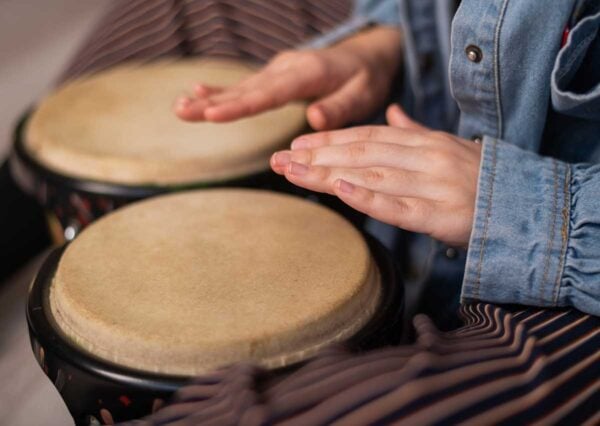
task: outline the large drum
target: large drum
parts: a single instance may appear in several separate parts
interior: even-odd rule
[[[224,186],[244,186],[280,189],[282,179],[269,172],[269,157],[275,151],[289,145],[290,141],[306,128],[303,104],[296,103],[246,119],[226,124],[202,123],[187,123],[177,118],[172,111],[174,100],[197,81],[224,86],[231,85],[255,72],[255,66],[240,61],[208,59],[181,59],[144,64],[130,63],[68,83],[47,97],[16,129],[14,150],[10,162],[12,174],[21,187],[42,202],[52,214],[50,222],[56,240],[72,239],[78,231],[103,214],[131,201],[184,188]]]
[[[295,368],[322,348],[333,343],[344,343],[357,350],[399,342],[404,296],[391,259],[379,244],[365,237],[340,215],[315,203],[297,197],[265,191],[237,189],[214,189],[166,195],[135,203],[111,213],[85,229],[73,242],[51,253],[35,279],[29,294],[27,313],[33,350],[43,369],[60,392],[77,424],[107,423],[140,417],[151,412],[191,376],[206,373],[235,362],[254,362],[275,374],[282,369]]]

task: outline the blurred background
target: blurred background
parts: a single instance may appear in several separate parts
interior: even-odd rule
[[[4,159],[8,153],[13,126],[20,114],[49,89],[69,58],[82,43],[95,24],[115,0],[0,0],[0,159]],[[69,425],[73,423],[57,392],[42,372],[31,353],[24,313],[27,288],[43,255],[33,260],[25,267],[0,284],[0,402],[0,425],[21,426],[43,425],[48,426]],[[0,205],[0,209],[9,207]]]

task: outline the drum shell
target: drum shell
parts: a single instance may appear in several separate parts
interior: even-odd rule
[[[72,345],[58,330],[49,313],[48,290],[62,254],[66,246],[51,251],[30,287],[27,308],[27,319],[33,352],[39,364],[60,393],[76,423],[80,425],[98,424],[108,414],[116,422],[142,417],[149,414],[167,400],[174,391],[185,384],[190,378],[144,372],[116,365],[93,356]],[[381,304],[373,318],[354,336],[345,343],[351,350],[364,350],[398,343],[402,337],[402,318],[404,306],[404,292],[395,263],[384,247],[371,237],[365,236],[380,271],[382,280]],[[300,363],[270,372],[275,375],[303,365]]]
[[[30,114],[26,113],[15,127],[13,149],[9,158],[9,164],[12,177],[22,190],[35,198],[46,209],[50,233],[55,243],[61,244],[72,239],[84,228],[100,217],[124,205],[146,198],[178,191],[194,189],[226,187],[257,188],[286,193],[312,199],[337,211],[359,228],[364,224],[365,216],[341,202],[338,198],[327,194],[317,194],[293,185],[270,170],[250,175],[223,181],[193,183],[170,186],[148,185],[131,186],[91,180],[62,175],[47,168],[30,155],[25,147],[23,135]]]

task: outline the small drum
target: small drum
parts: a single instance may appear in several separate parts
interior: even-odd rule
[[[50,223],[56,240],[72,239],[78,231],[103,214],[131,201],[179,189],[221,186],[240,186],[276,189],[284,180],[269,172],[269,158],[274,151],[289,146],[290,141],[305,129],[305,106],[299,102],[249,118],[226,124],[204,123],[187,123],[177,118],[171,110],[174,100],[196,81],[225,86],[230,85],[254,73],[256,68],[247,63],[229,60],[187,59],[143,64],[127,64],[68,83],[46,98],[16,129],[14,147],[10,163],[13,177],[25,191],[35,196],[52,213]]]
[[[95,424],[136,418],[150,413],[191,377],[237,362],[253,362],[274,372],[296,367],[328,344],[345,342],[352,348],[365,349],[399,342],[404,295],[393,264],[385,249],[372,239],[367,239],[340,215],[322,206],[294,196],[265,191],[242,189],[213,189],[160,196],[119,209],[86,228],[73,242],[52,252],[37,275],[30,290],[27,313],[33,350],[43,369],[60,392],[77,424]]]

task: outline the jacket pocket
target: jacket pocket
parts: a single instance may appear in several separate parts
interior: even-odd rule
[[[600,120],[600,11],[583,19],[573,27],[568,42],[560,51],[555,63],[552,74],[551,91],[552,104],[555,110],[561,113],[575,117],[593,121]]]

